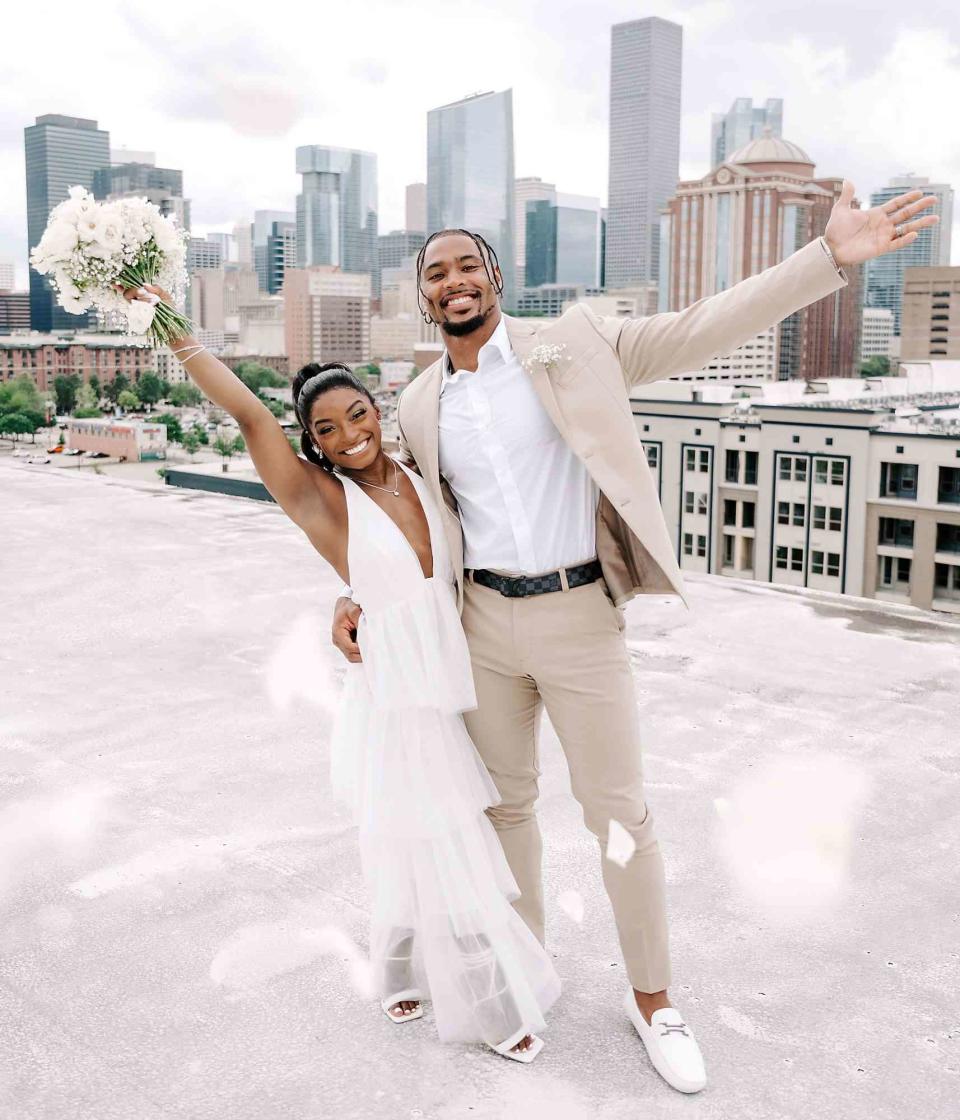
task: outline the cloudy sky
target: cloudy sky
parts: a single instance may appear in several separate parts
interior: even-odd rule
[[[378,154],[381,230],[403,226],[403,185],[426,177],[426,110],[481,90],[513,87],[517,176],[539,175],[569,192],[606,196],[610,24],[655,14],[684,25],[681,177],[707,171],[711,112],[726,110],[736,96],[784,98],[784,135],[808,150],[822,175],[847,175],[863,198],[894,174],[910,171],[960,187],[960,12],[954,0],[909,4],[880,0],[864,14],[842,1],[796,0],[673,2],[666,0],[492,0],[470,5],[440,5],[416,0],[221,2],[163,0],[147,5],[91,0],[75,5],[32,0],[4,16],[0,119],[0,258],[17,261],[20,285],[27,282],[23,128],[39,114],[54,112],[96,119],[115,145],[155,151],[159,165],[181,168],[197,229],[225,228],[259,208],[293,208],[298,186],[293,153],[298,144],[317,143],[368,149]],[[960,263],[960,212],[953,236],[953,263]]]

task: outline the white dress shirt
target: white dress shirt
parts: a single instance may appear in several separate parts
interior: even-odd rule
[[[444,357],[439,414],[439,468],[457,500],[464,537],[464,567],[474,569],[486,568],[512,574],[537,574],[573,566],[596,557],[596,512],[599,500],[599,488],[559,434],[510,345],[505,323],[502,318],[490,340],[479,351],[477,371],[452,371],[448,355]]]

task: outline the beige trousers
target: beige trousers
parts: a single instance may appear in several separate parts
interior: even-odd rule
[[[668,987],[670,975],[663,863],[644,796],[635,692],[624,639],[622,612],[613,605],[602,581],[565,591],[511,599],[466,578],[463,622],[470,648],[479,709],[465,714],[466,725],[500,793],[502,803],[488,810],[522,894],[514,906],[540,941],[544,942],[544,913],[541,868],[542,843],[534,809],[540,772],[537,735],[542,707],[546,708],[567,760],[573,794],[582,807],[586,826],[599,839],[603,880],[612,905],[629,981],[639,991],[656,992]],[[622,824],[636,841],[636,852],[624,869],[604,857],[610,818]]]

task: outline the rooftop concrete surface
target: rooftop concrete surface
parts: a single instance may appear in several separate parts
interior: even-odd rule
[[[693,1098],[675,1093],[657,1076],[618,1005],[625,982],[593,840],[584,830],[555,737],[546,731],[540,813],[545,842],[549,943],[566,988],[550,1018],[544,1053],[528,1068],[474,1046],[440,1045],[430,1019],[394,1027],[352,981],[365,940],[365,902],[353,829],[329,793],[327,742],[340,667],[326,637],[338,580],[276,507],[257,502],[6,462],[0,462],[4,639],[0,648],[0,1115],[16,1120],[293,1120],[321,1118],[628,1120],[635,1118],[945,1118],[960,1114],[960,744],[960,626],[910,608],[705,577],[689,580],[693,611],[666,597],[643,597],[628,606],[628,634],[645,737],[647,788],[667,866],[675,981],[670,991],[702,1043],[709,1086]]]

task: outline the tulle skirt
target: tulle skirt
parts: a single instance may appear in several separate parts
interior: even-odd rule
[[[520,894],[494,830],[483,810],[500,799],[458,712],[414,705],[418,682],[407,680],[406,707],[383,707],[372,692],[364,650],[364,664],[349,667],[332,743],[332,780],[335,796],[351,805],[359,832],[361,860],[371,904],[370,953],[381,999],[415,987],[432,1002],[439,1036],[444,1041],[501,1043],[517,1034],[543,1030],[543,1014],[559,995],[561,985],[548,955],[509,903]],[[391,688],[389,698],[395,704],[399,694]]]

